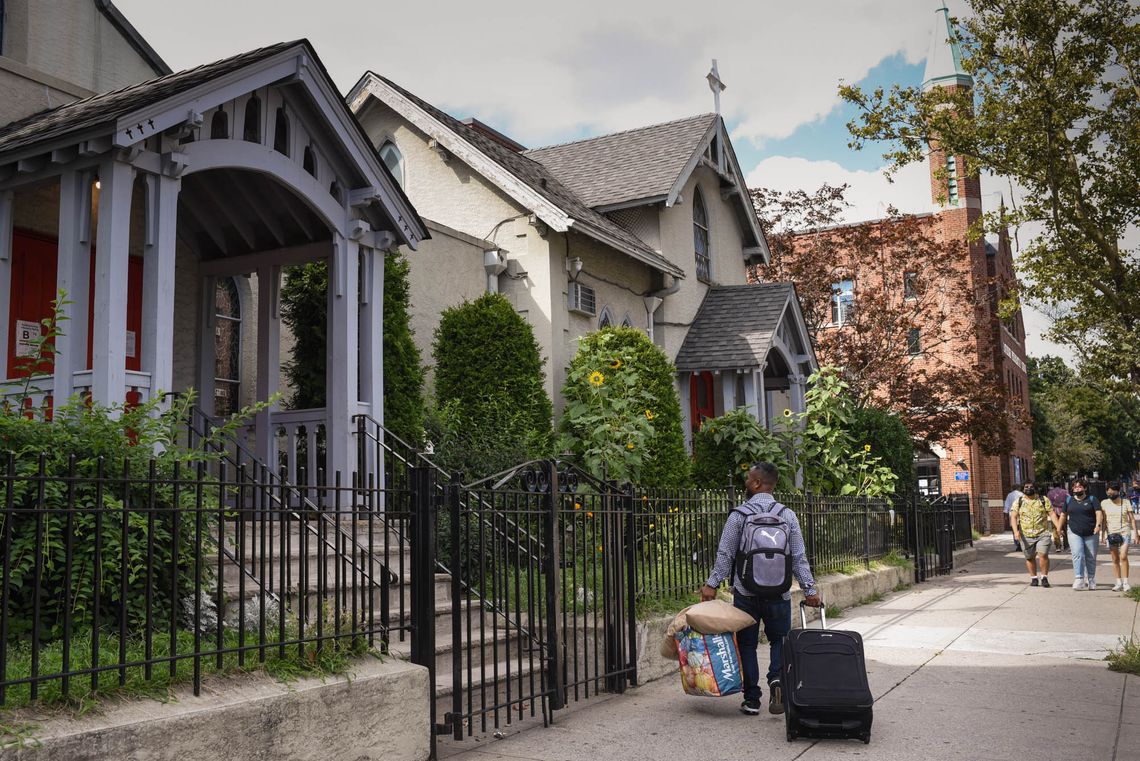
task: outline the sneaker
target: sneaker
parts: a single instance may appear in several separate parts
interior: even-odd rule
[[[1041,586],[1044,588],[1049,588],[1052,586],[1051,585],[1047,577],[1042,577],[1041,580]]]
[[[1131,586],[1127,579],[1122,582],[1122,587],[1121,591],[1126,593],[1131,590]]]
[[[1035,587],[1039,586],[1039,580],[1037,577],[1033,577],[1030,582],[1030,587]]]
[[[1087,584],[1083,578],[1078,577],[1073,583],[1072,588],[1075,591],[1080,591],[1087,590]]]
[[[1122,585],[1123,587],[1122,581],[1118,579],[1110,591],[1117,592],[1122,591]]]
[[[1095,579],[1089,579],[1087,589],[1091,591],[1096,589],[1097,585]]]
[[[761,710],[761,704],[759,699],[753,700],[745,699],[742,703],[740,709],[741,712],[748,715],[759,715]]]
[[[784,707],[782,699],[782,691],[780,683],[777,679],[769,683],[769,691],[770,697],[768,711],[772,714],[780,714],[784,713]]]

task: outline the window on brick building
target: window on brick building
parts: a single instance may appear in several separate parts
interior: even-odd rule
[[[841,326],[850,320],[853,314],[854,302],[853,280],[844,280],[832,285],[831,314],[831,324],[837,326]]]
[[[947,177],[948,200],[950,205],[958,205],[958,176],[956,162],[956,158],[951,155],[947,157],[946,169]]]
[[[710,241],[708,212],[703,196],[699,187],[695,189],[693,207],[693,229],[697,279],[703,282],[710,282],[711,276]]]
[[[907,350],[909,355],[916,355],[921,353],[921,333],[919,328],[915,327],[909,330],[907,336]]]
[[[904,293],[904,299],[910,300],[917,299],[919,295],[918,284],[918,273],[913,271],[904,273],[903,289]]]

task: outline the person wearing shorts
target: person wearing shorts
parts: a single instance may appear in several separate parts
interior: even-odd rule
[[[1114,481],[1107,484],[1107,498],[1101,502],[1101,509],[1104,515],[1102,542],[1108,546],[1112,560],[1115,576],[1113,591],[1130,591],[1128,553],[1130,544],[1140,542],[1135,518],[1130,501],[1122,496],[1120,483]]]
[[[1020,541],[1023,548],[1026,566],[1031,578],[1030,585],[1047,588],[1051,586],[1048,579],[1049,561],[1049,554],[1053,547],[1053,533],[1060,530],[1060,524],[1046,496],[1038,494],[1034,482],[1026,481],[1021,488],[1022,494],[1011,507],[1010,518],[1016,541]]]

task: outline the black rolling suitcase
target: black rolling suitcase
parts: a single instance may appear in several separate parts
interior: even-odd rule
[[[783,641],[781,679],[785,709],[787,740],[791,742],[800,736],[818,738],[860,739],[869,744],[873,715],[873,699],[867,679],[862,638],[857,632],[828,630],[822,607],[820,611],[822,629],[808,629],[802,602],[800,608],[802,629],[791,631]]]

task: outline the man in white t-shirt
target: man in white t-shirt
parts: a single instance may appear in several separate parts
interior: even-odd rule
[[[1008,524],[1011,510],[1016,501],[1024,495],[1020,488],[1020,484],[1014,484],[1011,489],[1004,502],[1004,511],[1006,518],[1006,523]],[[1017,538],[1017,532],[1014,530],[1014,551],[1021,551],[1021,545]]]

